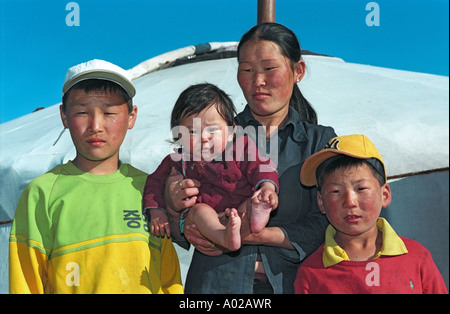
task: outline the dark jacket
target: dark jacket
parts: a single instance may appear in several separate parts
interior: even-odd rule
[[[317,249],[323,243],[328,220],[320,212],[317,205],[316,188],[306,188],[300,184],[300,170],[305,160],[312,154],[323,148],[330,139],[336,136],[334,130],[330,127],[314,125],[301,121],[296,111],[291,108],[288,117],[278,131],[278,144],[274,151],[274,142],[262,143],[253,138],[257,143],[260,154],[265,154],[260,144],[266,144],[266,152],[274,152],[278,149],[277,163],[279,174],[279,207],[272,213],[268,226],[281,228],[296,250],[290,250],[277,247],[246,245],[242,246],[240,250],[215,257],[205,255],[195,250],[186,279],[185,293],[199,293],[248,294],[253,292],[254,267],[258,254],[261,258],[267,275],[275,293],[294,293],[294,281],[300,261]],[[243,128],[250,137],[255,136],[254,132],[247,132],[262,125],[254,119],[248,106],[236,118],[237,124]],[[263,139],[265,142],[265,132],[260,132]]]

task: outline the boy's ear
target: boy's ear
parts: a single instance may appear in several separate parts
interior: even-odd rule
[[[134,127],[137,117],[137,108],[134,104],[131,113],[129,113],[128,129],[132,129]]]
[[[319,190],[317,192],[317,200],[319,209],[322,214],[325,214],[325,209],[323,203],[323,199],[321,194]]]
[[[381,187],[382,191],[382,208],[386,208],[391,202],[392,198],[391,190],[389,184],[386,183]]]
[[[61,104],[60,107],[60,114],[61,118],[64,128],[68,128],[67,118],[63,110],[63,106]]]

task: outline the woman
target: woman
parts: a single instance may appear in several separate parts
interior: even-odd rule
[[[294,33],[282,25],[271,23],[264,23],[254,27],[243,36],[238,47],[238,57],[239,65],[237,78],[248,104],[236,118],[237,123],[244,129],[261,130],[262,126],[266,128],[266,134],[253,134],[255,142],[261,145],[261,135],[268,143],[263,143],[269,157],[277,152],[280,191],[278,209],[273,212],[267,227],[257,234],[251,234],[241,241],[243,245],[238,252],[224,253],[200,235],[193,226],[186,226],[185,236],[196,248],[187,276],[185,288],[185,293],[294,293],[293,285],[297,269],[301,260],[314,251],[324,240],[325,229],[328,223],[325,217],[319,212],[316,199],[316,189],[310,189],[301,185],[299,178],[301,167],[306,159],[315,152],[323,148],[328,141],[336,135],[332,128],[315,125],[317,121],[315,113],[300,91],[297,85],[305,75],[305,63],[301,57],[300,45]],[[166,202],[170,207],[178,210],[192,206],[196,198],[186,199],[198,193],[199,183],[179,175],[173,175],[168,179],[166,187]],[[178,213],[169,210],[173,221],[178,220]],[[270,143],[277,143],[277,147],[270,148]],[[242,222],[243,228],[249,225]]]

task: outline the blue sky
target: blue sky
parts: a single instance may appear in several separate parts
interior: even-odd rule
[[[39,107],[46,107],[59,103],[65,73],[70,66],[96,58],[108,60],[128,69],[150,58],[175,49],[207,42],[238,41],[244,32],[256,24],[257,0],[75,0],[79,7],[80,26],[67,26],[65,17],[73,11],[65,9],[70,0],[0,0],[0,124],[29,113]],[[449,0],[378,0],[380,26],[368,27],[365,17],[373,11],[365,9],[370,0],[276,0],[276,21],[289,27],[297,34],[304,49],[339,57],[349,62],[449,76]]]

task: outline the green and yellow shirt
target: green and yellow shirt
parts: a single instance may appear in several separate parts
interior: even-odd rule
[[[27,186],[19,201],[10,235],[10,293],[183,293],[178,257],[170,239],[156,237],[149,234],[148,225],[142,214],[142,194],[147,174],[127,164],[121,164],[120,168],[113,174],[101,176],[83,172],[68,161],[34,180]]]

